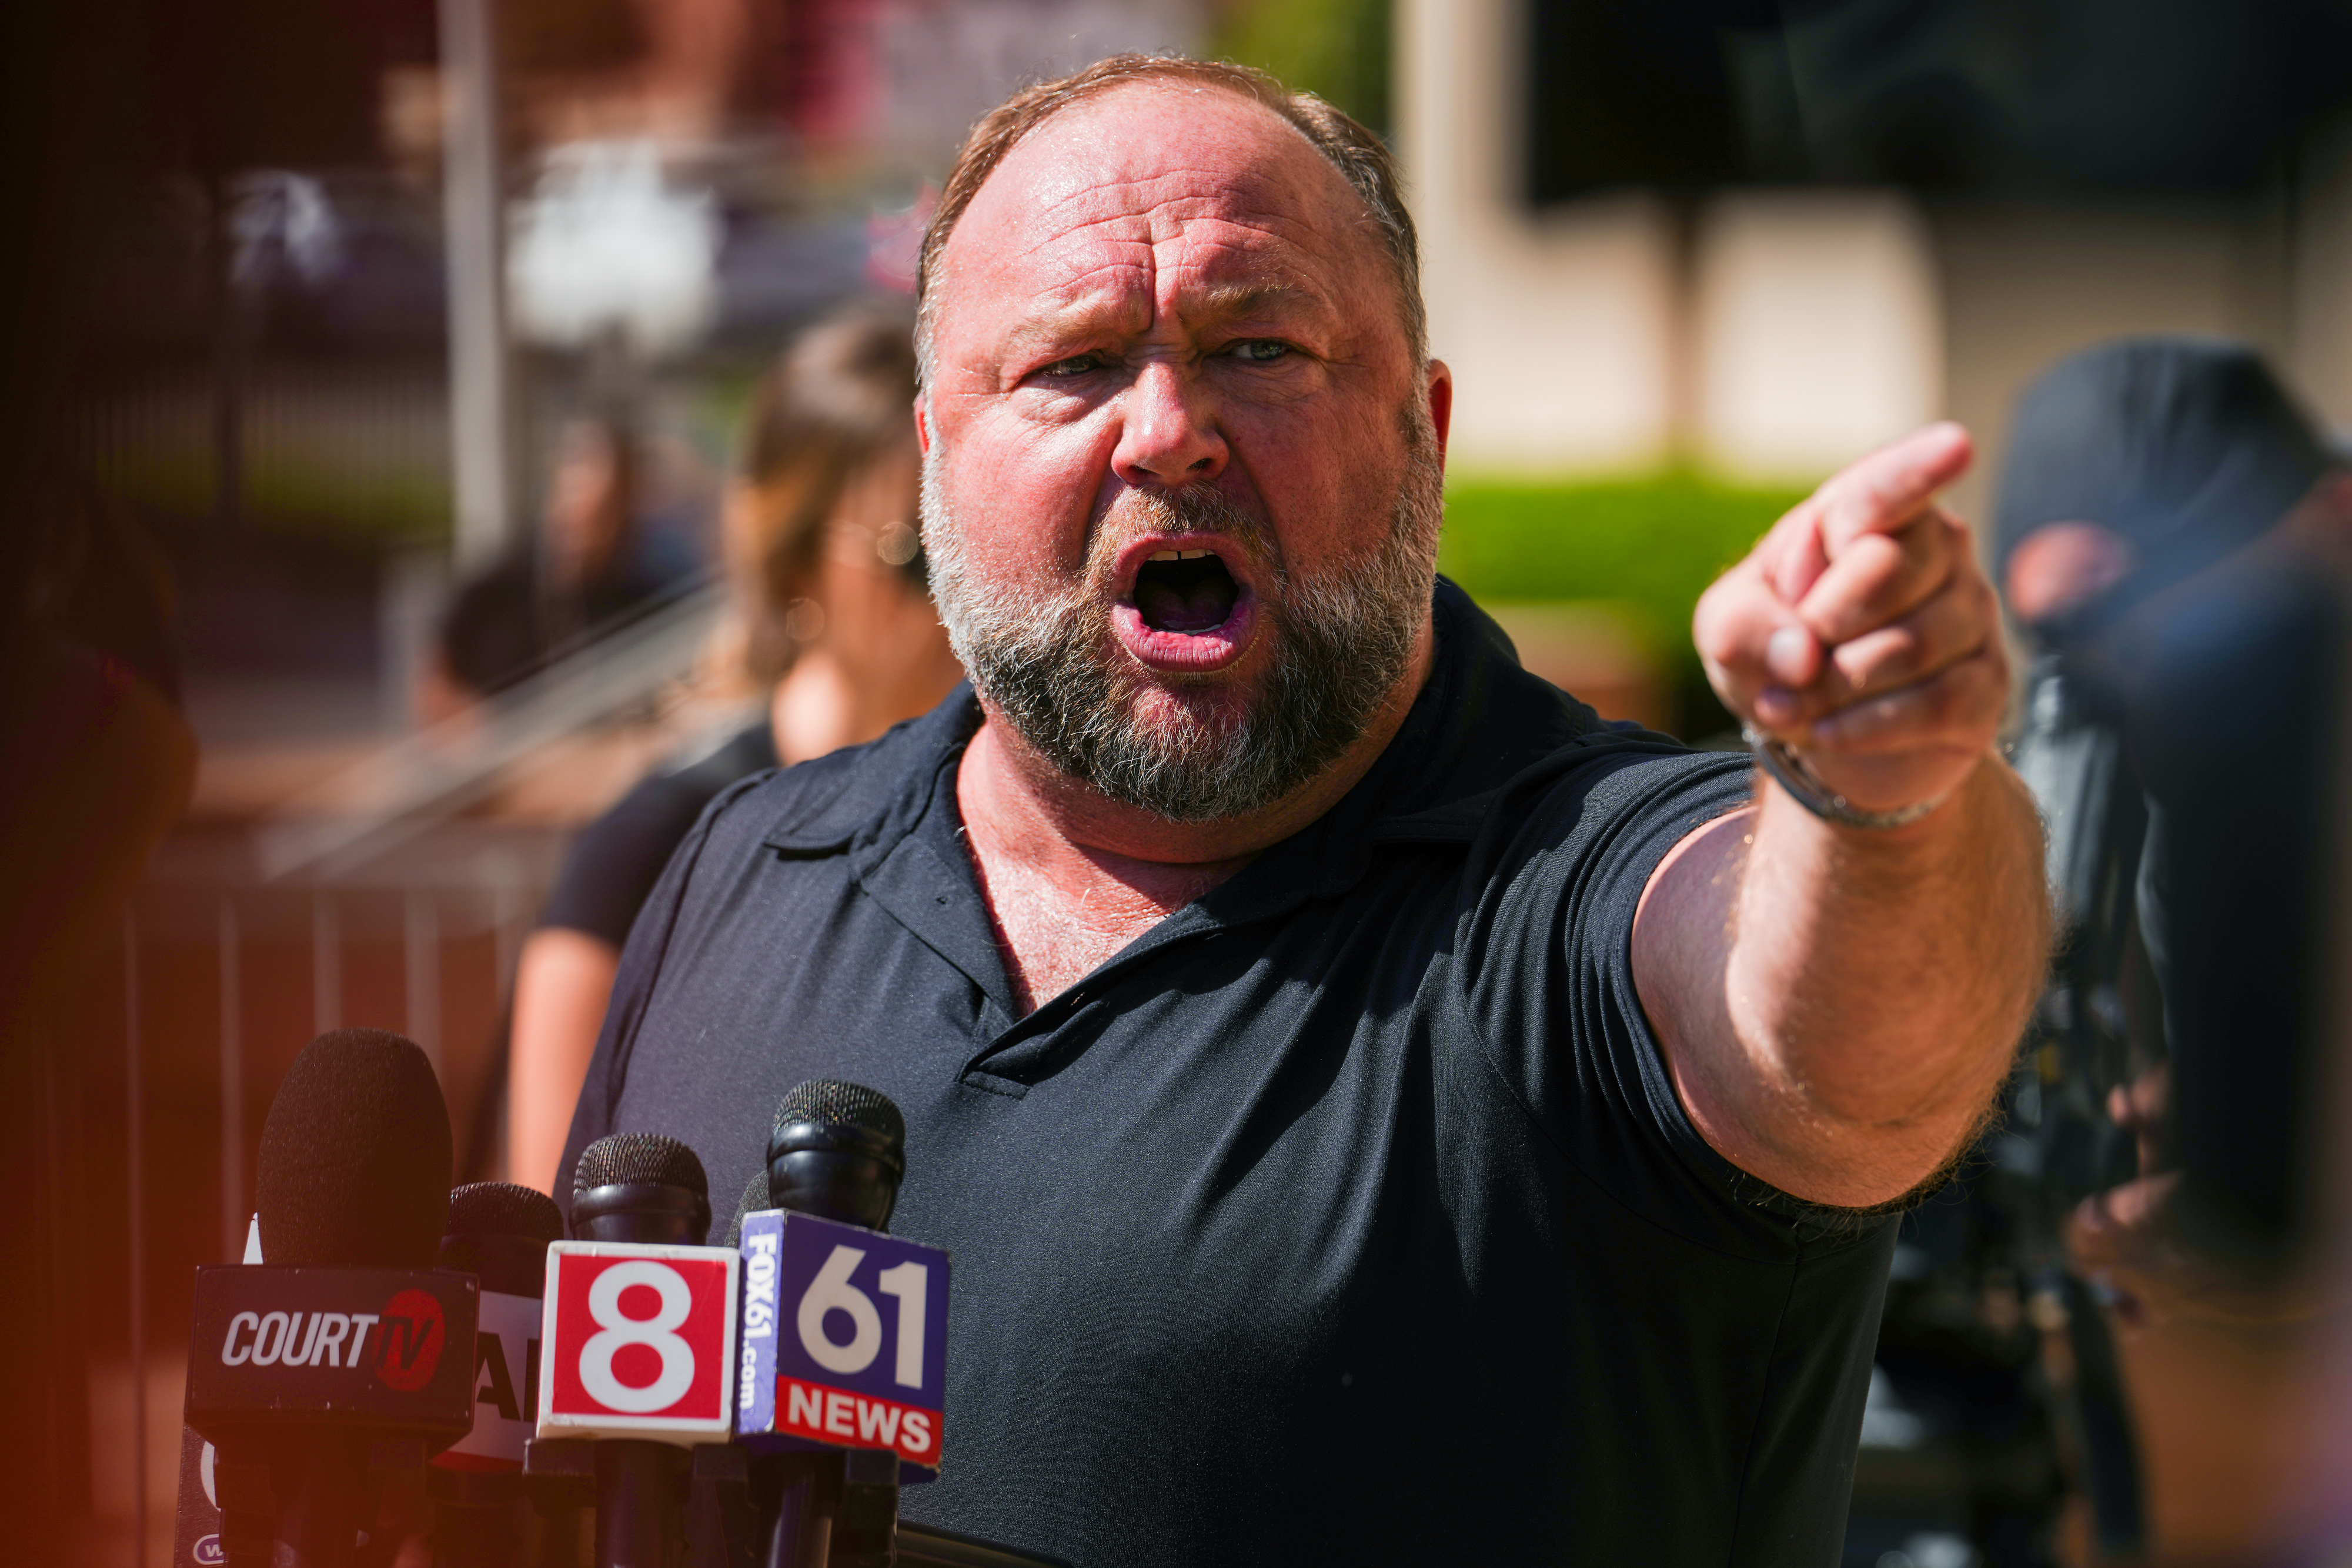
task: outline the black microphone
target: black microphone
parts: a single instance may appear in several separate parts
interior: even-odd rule
[[[710,1218],[707,1176],[694,1150],[677,1140],[650,1133],[621,1133],[601,1139],[583,1151],[575,1171],[571,1210],[572,1240],[648,1247],[701,1247],[707,1239]],[[606,1437],[593,1442],[595,1505],[594,1561],[600,1568],[665,1568],[684,1547],[685,1508],[692,1458],[679,1439]],[[553,1443],[543,1441],[534,1447],[553,1449]],[[732,1347],[711,1346],[714,1355]]]
[[[767,1207],[809,1214],[885,1232],[905,1171],[903,1115],[887,1096],[866,1086],[840,1081],[814,1080],[793,1088],[779,1104],[767,1150]]]
[[[905,1171],[904,1117],[888,1097],[866,1086],[841,1081],[814,1080],[796,1085],[780,1102],[768,1145],[764,1206],[886,1232]],[[774,1462],[761,1499],[767,1512],[765,1568],[886,1568],[892,1559],[898,1496],[898,1458],[887,1448],[789,1456]]]
[[[583,1151],[575,1171],[571,1214],[572,1238],[577,1240],[700,1246],[706,1241],[711,1216],[706,1174],[693,1149],[677,1140],[652,1133],[620,1133],[600,1139]]]
[[[547,1247],[563,1235],[562,1217],[553,1199],[533,1188],[502,1181],[461,1186],[450,1193],[439,1255],[443,1267],[476,1274],[483,1290],[473,1372],[473,1427],[467,1437],[435,1458],[426,1474],[426,1490],[435,1504],[434,1568],[509,1568],[526,1556],[516,1536],[523,1500],[522,1461],[538,1401],[538,1354]],[[560,1542],[542,1538],[530,1558],[548,1563],[576,1561]],[[545,1534],[562,1534],[569,1518],[560,1515],[544,1525]]]
[[[777,1372],[774,1337],[795,1312],[787,1291],[779,1296],[778,1232],[772,1220],[748,1226],[749,1216],[775,1208],[886,1234],[905,1171],[905,1124],[896,1104],[877,1090],[847,1082],[817,1080],[797,1085],[781,1101],[770,1138],[767,1165],[745,1187],[728,1238],[746,1254],[743,1396],[747,1407]],[[1059,1561],[956,1533],[898,1522],[899,1450],[862,1447],[767,1455],[755,1469],[763,1527],[754,1554],[764,1568],[1068,1568]],[[936,1422],[940,1372],[923,1375],[933,1388],[921,1418]],[[946,1256],[930,1252],[940,1297],[947,1295]],[[928,1460],[910,1453],[908,1461],[936,1471],[938,1448],[933,1426]],[[910,1431],[919,1413],[902,1409],[900,1420]],[[883,1291],[901,1268],[880,1274]],[[791,1422],[779,1419],[772,1430],[781,1434]],[[746,1228],[761,1233],[746,1246]]]
[[[292,1063],[265,1124],[257,1174],[257,1218],[265,1264],[199,1269],[186,1396],[186,1422],[217,1448],[215,1475],[228,1563],[348,1568],[384,1470],[415,1466],[466,1436],[471,1423],[471,1376],[479,1291],[473,1277],[434,1268],[449,1191],[452,1133],[431,1062],[415,1043],[384,1030],[342,1030],[319,1037]]]

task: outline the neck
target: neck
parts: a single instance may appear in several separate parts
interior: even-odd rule
[[[1207,823],[1176,823],[1112,800],[1053,767],[996,715],[989,713],[961,759],[957,787],[967,841],[1017,1007],[1024,1012],[1068,988],[1167,915],[1205,895],[1264,851],[1321,817],[1364,776],[1398,732],[1432,665],[1433,636],[1424,621],[1409,667],[1358,741],[1315,778],[1274,804],[1247,817]]]

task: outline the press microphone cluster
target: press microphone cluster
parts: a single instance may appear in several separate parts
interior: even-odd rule
[[[549,1367],[527,1468],[546,1496],[583,1498],[593,1477],[599,1568],[641,1568],[690,1545],[694,1563],[817,1568],[887,1568],[898,1552],[897,1505],[902,1462],[936,1475],[941,1427],[944,1324],[946,1255],[884,1234],[905,1168],[903,1117],[884,1095],[857,1085],[822,1081],[797,1087],[779,1108],[764,1166],[745,1194],[724,1247],[702,1247],[710,1217],[702,1166],[686,1145],[652,1134],[619,1134],[584,1150],[574,1183],[571,1239],[551,1248],[542,1336]],[[877,1298],[896,1299],[897,1314],[887,1327]],[[797,1346],[780,1337],[788,1309]],[[849,1387],[862,1374],[890,1387]]]
[[[329,1568],[389,1560],[398,1540],[369,1541],[381,1526],[428,1539],[434,1568],[574,1568],[588,1529],[597,1568],[1017,1568],[1053,1561],[898,1521],[899,1486],[937,1477],[943,1447],[948,1255],[887,1233],[906,1167],[904,1118],[883,1094],[826,1080],[799,1085],[778,1107],[763,1167],[744,1193],[722,1247],[707,1245],[712,1216],[702,1164],[684,1143],[651,1133],[622,1133],[590,1146],[574,1173],[569,1223],[548,1196],[504,1182],[450,1188],[450,1122],[431,1063],[414,1043],[382,1030],[345,1030],[315,1040],[290,1069],[263,1130],[255,1231],[246,1264],[199,1270],[191,1345],[179,1558],[236,1568]],[[383,1506],[396,1490],[430,1515]]]

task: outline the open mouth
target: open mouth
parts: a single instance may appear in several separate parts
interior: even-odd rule
[[[1242,592],[1222,559],[1213,549],[1189,549],[1155,551],[1139,568],[1132,597],[1145,626],[1158,632],[1197,635],[1223,625],[1232,617]]]
[[[1173,674],[1202,674],[1225,666],[1240,657],[1252,640],[1257,596],[1247,582],[1248,565],[1240,556],[1219,549],[1216,536],[1137,540],[1125,559],[1133,575],[1131,587],[1113,607],[1112,622],[1128,651],[1145,665]]]

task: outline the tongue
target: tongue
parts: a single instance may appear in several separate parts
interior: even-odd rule
[[[1156,630],[1183,633],[1207,632],[1229,618],[1236,597],[1230,579],[1219,574],[1216,578],[1183,588],[1163,581],[1139,581],[1135,591],[1136,607],[1146,624]]]

